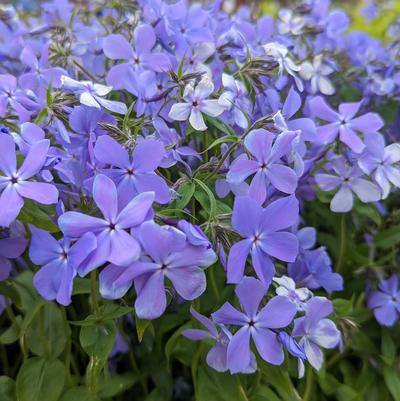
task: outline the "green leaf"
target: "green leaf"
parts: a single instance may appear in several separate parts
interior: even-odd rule
[[[116,332],[115,323],[111,321],[108,321],[103,323],[99,323],[95,325],[85,326],[82,327],[80,333],[80,342],[82,347],[86,353],[90,356],[95,356],[104,361],[105,362],[108,356],[112,349],[114,343],[115,337]]]
[[[52,82],[50,81],[47,87],[46,92],[46,102],[47,106],[51,106],[53,102],[52,91]]]
[[[178,341],[181,337],[184,330],[190,328],[190,324],[186,322],[186,324],[178,328],[170,337],[167,342],[165,346],[165,354],[167,359],[167,363],[171,362],[170,361],[171,356],[176,345]]]
[[[268,384],[275,389],[275,390],[283,400],[288,401],[302,401],[294,386],[287,371],[282,367],[275,366],[262,362],[260,365],[264,382]]]
[[[41,301],[45,302],[41,299],[33,285],[33,278],[34,274],[32,270],[27,270],[12,279],[12,284],[18,293],[20,300],[20,305],[17,307],[22,310],[27,314],[37,302]]]
[[[99,393],[100,398],[109,398],[114,397],[124,392],[130,388],[139,380],[138,376],[131,373],[125,373],[127,374],[114,375],[109,378],[102,383]]]
[[[74,283],[72,295],[89,294],[91,293],[91,283],[90,279],[86,278],[83,278],[77,277],[74,279]]]
[[[185,181],[179,188],[178,192],[180,196],[176,201],[176,206],[178,209],[182,209],[186,207],[186,206],[190,201],[195,191],[195,185],[193,182],[189,181]]]
[[[179,81],[182,77],[184,64],[186,53],[186,51],[185,51],[179,64],[177,72],[177,77]]]
[[[40,125],[46,118],[48,114],[48,112],[47,108],[43,108],[38,114],[34,121],[34,122],[36,125]]]
[[[11,344],[17,341],[20,335],[20,329],[22,322],[22,317],[20,316],[16,316],[16,324],[14,323],[5,330],[0,336],[0,343],[6,345]]]
[[[16,389],[18,401],[55,401],[59,400],[61,394],[64,386],[65,378],[65,366],[57,359],[48,360],[41,357],[35,357],[27,360],[22,366],[18,374],[16,382]]]
[[[196,401],[249,401],[241,383],[238,375],[232,375],[228,373],[219,373],[207,367],[200,366],[198,372],[197,385],[195,389],[196,397],[195,396]]]
[[[58,306],[54,303],[49,302],[42,307],[36,315],[26,334],[26,341],[28,346],[33,353],[39,356],[50,356],[54,358],[58,357],[63,351],[67,343],[68,338],[70,335],[70,329],[65,320],[64,315]]]
[[[132,313],[134,312],[134,308],[128,306],[120,305],[110,302],[103,305],[100,308],[100,318],[102,321],[113,320],[117,319],[127,314]]]
[[[350,315],[353,309],[352,300],[340,299],[339,298],[333,300],[334,309],[337,315],[341,317],[348,316]]]
[[[400,243],[400,226],[397,226],[378,232],[376,236],[374,241],[376,245],[377,246],[386,249],[390,248],[395,245],[399,243]]]
[[[209,210],[209,214],[210,218],[214,217],[216,213],[216,201],[215,197],[213,193],[207,185],[200,180],[195,178],[194,180],[199,187],[205,192],[208,197],[209,202],[209,206],[208,208],[203,205],[202,203],[202,207],[206,210]],[[196,199],[201,203],[201,200],[196,197]],[[196,192],[195,191],[195,196],[196,196]]]
[[[384,329],[382,329],[382,341],[381,345],[382,357],[386,364],[390,366],[395,362],[396,350],[396,346],[388,330]]]
[[[236,136],[226,135],[228,136],[225,136],[218,138],[211,143],[211,145],[206,148],[201,154],[205,153],[217,146],[224,143],[235,143],[238,141],[238,137]]]
[[[16,399],[16,388],[14,380],[13,380],[7,376],[0,376],[0,400],[3,401],[15,401]]]
[[[277,396],[274,392],[273,390],[266,386],[260,385],[262,386],[259,386],[255,393],[253,397],[251,397],[251,401],[282,401],[282,399]]]
[[[57,225],[52,221],[51,216],[55,215],[53,207],[45,207],[38,204],[28,199],[24,199],[24,205],[20,212],[17,219],[22,222],[27,224],[31,224],[37,227],[50,232],[58,232],[60,231]]]
[[[91,394],[87,388],[83,386],[77,386],[69,389],[64,393],[60,400],[61,401],[100,401],[100,398],[97,397]]]
[[[347,385],[339,385],[339,386],[336,392],[337,397],[338,401],[362,401],[362,399],[358,392],[349,386]]]
[[[383,374],[385,382],[394,400],[395,401],[400,401],[400,373],[397,368],[385,366],[383,370]]]
[[[149,320],[140,319],[135,313],[135,324],[138,338],[139,342],[141,342],[143,338],[145,332],[151,323],[151,321]]]
[[[80,333],[80,342],[83,349],[90,357],[86,372],[86,383],[90,393],[95,394],[98,392],[100,375],[106,363],[113,346],[115,340],[116,332],[115,321],[106,321],[106,322],[88,326],[82,326]]]
[[[218,130],[219,132],[223,132],[229,136],[233,137],[237,137],[237,136],[234,130],[229,126],[220,120],[214,117],[211,117],[203,114],[204,118],[205,117],[207,127],[208,126],[212,126]]]
[[[21,299],[19,294],[17,290],[13,284],[12,280],[8,280],[0,282],[0,294],[12,300],[15,305],[19,308],[21,307]]]

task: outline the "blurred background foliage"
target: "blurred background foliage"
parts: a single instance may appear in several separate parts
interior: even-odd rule
[[[354,30],[358,30],[366,32],[376,38],[383,40],[388,40],[386,33],[387,28],[394,20],[400,16],[400,0],[388,0],[374,1],[373,3],[379,6],[380,11],[379,16],[371,21],[369,21],[365,18],[363,10],[370,5],[373,1],[365,0],[333,0],[332,5],[345,10],[351,17],[352,21],[349,29]],[[276,15],[281,7],[290,7],[293,3],[293,1],[287,0],[273,1],[269,0],[261,0],[259,2],[262,14],[267,14]],[[256,3],[253,1],[243,1],[239,3],[248,5]]]

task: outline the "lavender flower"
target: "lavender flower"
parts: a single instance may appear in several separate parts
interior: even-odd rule
[[[284,359],[284,355],[281,342],[279,341],[275,330],[289,325],[296,313],[296,308],[294,304],[285,297],[278,296],[273,298],[259,311],[259,306],[268,289],[262,283],[254,278],[249,277],[245,277],[242,281],[236,288],[235,292],[243,309],[243,313],[227,302],[217,311],[212,314],[213,320],[219,324],[239,326],[240,328],[233,336],[229,343],[227,351],[227,366],[233,374],[241,371],[250,364],[251,359],[250,344],[250,339],[252,338],[259,354],[266,361],[275,365],[281,365]]]
[[[251,182],[249,190],[249,195],[261,203],[263,203],[267,197],[267,190],[270,184],[277,189],[287,194],[292,194],[295,190],[297,186],[297,175],[292,169],[282,163],[282,158],[291,151],[291,143],[297,135],[293,132],[287,131],[277,136],[263,129],[255,129],[246,138],[244,144],[255,160],[249,160],[243,157],[237,158],[232,164],[227,175],[228,182],[234,184],[238,184],[242,182],[251,175],[255,174]]]
[[[95,179],[93,185],[93,198],[104,217],[102,218],[90,216],[82,213],[73,211],[64,213],[59,217],[58,222],[60,228],[64,235],[71,238],[79,238],[89,232],[94,233],[97,239],[97,248],[92,252],[83,265],[79,266],[78,273],[83,276],[108,261],[117,265],[126,266],[139,258],[141,249],[139,244],[136,239],[124,230],[138,226],[144,221],[151,212],[151,208],[154,198],[154,192],[143,192],[134,198],[120,211],[118,207],[118,195],[116,187],[113,181],[105,175],[99,174]]]
[[[29,253],[32,262],[43,267],[34,275],[34,283],[35,287],[41,296],[47,300],[57,300],[57,302],[65,306],[70,304],[73,285],[73,280],[77,273],[78,268],[91,252],[95,250],[97,245],[96,237],[93,233],[89,232],[85,234],[76,242],[73,245],[69,239],[65,238],[58,241],[47,232],[31,226],[32,236]]]
[[[310,109],[315,116],[329,122],[329,124],[317,127],[317,133],[319,137],[319,141],[325,144],[329,144],[333,142],[339,134],[340,141],[344,142],[354,153],[360,153],[364,150],[365,146],[362,140],[355,131],[359,131],[365,134],[377,132],[384,124],[380,116],[376,113],[367,113],[357,117],[353,117],[358,113],[363,101],[352,103],[343,103],[339,105],[338,112],[334,111],[325,101],[322,97],[318,96],[310,100]]]
[[[293,337],[301,337],[299,344],[303,348],[309,362],[314,368],[318,370],[322,367],[323,357],[320,347],[330,349],[335,347],[341,342],[341,335],[333,322],[325,318],[332,313],[333,309],[331,301],[321,297],[312,297],[307,303],[305,316],[294,320],[294,328],[292,334]]]
[[[366,145],[366,149],[358,160],[358,164],[365,174],[371,175],[379,186],[382,192],[382,199],[386,199],[390,192],[390,188],[391,184],[400,189],[400,170],[399,166],[400,156],[400,144],[395,143],[385,146],[385,144],[383,136],[379,134],[368,134],[365,139]]]
[[[298,238],[293,234],[282,230],[296,224],[298,220],[298,200],[293,196],[275,200],[264,209],[254,200],[248,197],[237,197],[234,204],[232,219],[232,226],[244,239],[233,245],[229,254],[227,272],[228,283],[239,283],[243,276],[248,255],[251,253],[254,270],[259,278],[265,285],[269,285],[274,275],[275,271],[271,256],[283,261],[294,262],[298,252]]]
[[[9,276],[11,272],[12,268],[12,264],[10,259],[15,259],[21,256],[25,249],[27,245],[27,241],[25,238],[18,236],[9,237],[0,239],[0,281],[6,280]]]
[[[317,183],[320,188],[325,191],[329,191],[339,187],[338,191],[331,200],[330,207],[332,211],[342,213],[350,211],[353,206],[353,193],[355,193],[360,200],[365,203],[378,201],[381,197],[381,193],[378,187],[373,183],[363,178],[364,174],[358,166],[354,166],[349,168],[346,167],[343,158],[338,158],[333,163],[333,169],[337,175],[325,174],[317,174],[315,177]]]
[[[181,231],[172,227],[161,227],[151,221],[142,224],[138,233],[138,238],[144,250],[144,255],[136,262],[126,268],[121,266],[110,265],[102,271],[100,278],[100,290],[104,298],[115,299],[124,295],[134,280],[136,291],[138,295],[135,304],[136,313],[142,319],[156,319],[163,313],[167,305],[165,287],[165,280],[169,279],[180,296],[186,300],[192,300],[200,296],[206,288],[206,278],[203,270],[198,266],[209,266],[215,259],[215,254],[208,246],[198,245],[193,245],[185,234]]]
[[[372,309],[377,320],[382,326],[393,326],[398,319],[400,311],[400,295],[399,276],[394,274],[388,280],[382,280],[379,284],[379,289],[368,294],[368,308]]]
[[[23,198],[29,198],[39,203],[47,205],[57,203],[58,197],[58,189],[53,185],[46,183],[34,181],[29,181],[29,179],[36,175],[42,168],[46,160],[49,147],[49,141],[45,139],[34,144],[30,149],[20,168],[17,167],[15,144],[11,136],[4,134],[0,134],[0,170],[4,175],[0,176],[0,191],[2,191],[0,197],[0,226],[4,226],[8,227],[17,217],[24,204]]]
[[[119,206],[124,207],[133,197],[142,192],[151,191],[155,192],[155,201],[161,203],[168,203],[170,199],[169,189],[164,179],[156,174],[154,171],[160,165],[165,153],[163,145],[160,141],[147,139],[138,142],[134,150],[131,159],[126,149],[113,139],[107,135],[103,135],[97,140],[94,151],[96,159],[102,163],[110,165],[111,169],[102,169],[102,172],[110,176],[116,181],[118,193]]]
[[[213,321],[200,314],[191,307],[190,310],[191,315],[203,325],[208,330],[198,329],[187,329],[182,334],[187,338],[197,341],[207,339],[211,339],[215,342],[212,348],[208,351],[206,359],[208,365],[219,372],[224,372],[228,370],[227,361],[227,356],[228,346],[232,336],[228,330],[224,329],[219,331]],[[256,369],[256,360],[254,354],[251,355],[249,366],[244,366],[242,373],[253,373]]]

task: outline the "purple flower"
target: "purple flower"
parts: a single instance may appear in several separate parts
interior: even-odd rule
[[[280,132],[291,131],[301,130],[301,139],[309,141],[315,141],[316,135],[316,129],[314,121],[312,119],[303,117],[297,118],[293,118],[300,109],[302,102],[300,96],[293,87],[291,87],[282,106],[280,97],[277,91],[273,89],[267,89],[265,93],[269,104],[274,114],[273,118],[275,126]]]
[[[321,173],[315,175],[315,179],[319,187],[324,191],[330,191],[339,187],[339,189],[332,199],[330,205],[330,209],[335,212],[345,213],[351,210],[353,206],[353,193],[355,193],[360,200],[365,203],[371,202],[375,202],[381,199],[381,192],[378,186],[371,182],[363,178],[364,174],[358,166],[346,167],[343,157],[336,159],[332,162],[334,172],[338,175],[325,174]]]
[[[156,319],[165,311],[167,304],[165,288],[165,280],[169,279],[180,296],[186,300],[192,300],[200,296],[206,288],[206,279],[204,271],[200,266],[209,266],[215,261],[215,254],[212,249],[202,246],[196,246],[191,243],[185,233],[173,227],[160,227],[151,220],[142,224],[138,232],[138,238],[144,251],[142,258],[128,267],[109,265],[103,270],[100,276],[100,291],[104,298],[111,299],[120,298],[128,291],[134,279],[137,296],[135,304],[136,314],[142,319]]]
[[[332,272],[332,265],[330,257],[323,246],[313,250],[311,248],[315,246],[316,240],[316,230],[311,227],[304,227],[297,232],[297,236],[299,241],[299,253],[295,263],[288,263],[288,272],[290,277],[295,281],[298,286],[306,287],[310,289],[316,289],[321,287],[329,293],[343,290],[343,279],[340,274]]]
[[[277,296],[273,298],[259,311],[260,304],[266,293],[267,289],[259,280],[251,277],[244,277],[241,283],[237,286],[235,291],[244,312],[242,312],[233,307],[228,301],[217,311],[212,314],[213,319],[216,323],[227,325],[240,326],[240,328],[233,336],[229,343],[227,353],[227,366],[233,374],[241,371],[251,363],[250,339],[252,338],[254,342],[258,352],[263,359],[271,364],[278,365],[282,364],[284,357],[282,345],[278,339],[276,329],[282,328],[288,326],[292,321],[296,313],[296,306],[289,300],[285,297]]]
[[[254,270],[259,278],[265,285],[269,285],[275,272],[275,268],[270,256],[292,263],[296,258],[298,251],[298,239],[293,233],[281,231],[296,224],[299,218],[298,200],[294,196],[290,196],[274,201],[264,209],[255,200],[248,197],[236,197],[234,205],[232,219],[232,226],[244,239],[233,245],[229,253],[227,273],[229,283],[239,283],[242,279],[248,254],[251,253]]]
[[[379,284],[379,290],[373,291],[368,295],[368,308],[372,309],[377,320],[382,326],[393,326],[398,319],[400,311],[400,294],[399,279],[398,275],[393,274],[388,280],[382,280]]]
[[[332,321],[325,318],[333,312],[332,302],[322,297],[315,297],[310,299],[307,303],[305,316],[294,320],[294,328],[292,334],[293,337],[301,337],[299,344],[303,348],[309,362],[317,371],[321,368],[323,361],[323,355],[319,347],[330,349],[335,347],[341,342],[341,334]]]
[[[356,153],[360,153],[364,150],[365,146],[361,138],[357,135],[356,131],[366,134],[375,132],[382,128],[384,123],[380,116],[376,113],[367,113],[357,117],[353,117],[358,113],[363,101],[351,103],[343,103],[339,105],[338,112],[334,111],[325,101],[320,95],[312,99],[309,104],[312,114],[321,119],[329,122],[329,124],[317,127],[317,133],[319,137],[319,141],[325,144],[329,144],[333,142],[339,134],[340,141],[347,145],[350,149]]]
[[[216,117],[223,113],[225,107],[220,105],[217,99],[210,100],[208,98],[214,90],[214,86],[211,80],[205,77],[195,86],[192,84],[188,84],[185,88],[183,98],[184,102],[174,104],[169,113],[169,117],[178,121],[184,121],[188,119],[193,128],[199,131],[203,131],[207,129],[202,114],[203,113],[212,117]]]
[[[17,217],[24,204],[23,198],[28,198],[45,205],[57,203],[58,197],[58,191],[55,186],[47,183],[32,181],[27,181],[40,171],[45,163],[50,142],[46,139],[33,144],[19,169],[17,167],[15,144],[11,136],[4,134],[0,134],[0,170],[4,173],[0,178],[0,191],[2,191],[0,197],[0,226],[9,226]]]
[[[21,56],[21,60],[30,70],[20,76],[19,81],[22,88],[27,89],[31,89],[36,91],[40,90],[45,90],[51,81],[52,87],[58,87],[61,82],[60,78],[65,71],[62,69],[57,67],[53,68],[48,66],[48,44],[42,47],[40,59],[37,58],[33,49],[27,46],[22,51]]]
[[[160,164],[165,154],[164,146],[161,141],[149,139],[138,141],[131,158],[128,151],[112,138],[106,134],[97,139],[94,151],[95,157],[102,163],[110,165],[111,169],[103,169],[102,172],[113,178],[117,185],[119,203],[120,207],[125,206],[133,197],[142,192],[151,191],[155,192],[155,201],[159,203],[168,203],[171,197],[168,186],[163,178],[158,175],[154,172]]]
[[[278,333],[278,338],[290,355],[294,356],[294,357],[298,358],[298,377],[303,379],[305,371],[303,360],[307,360],[307,357],[303,349],[296,341],[296,340],[287,333],[283,331]]]
[[[135,49],[133,49],[125,37],[120,34],[115,34],[109,35],[103,39],[103,46],[104,54],[109,58],[113,60],[126,60],[126,62],[113,66],[109,71],[106,79],[107,83],[117,89],[124,88],[124,83],[132,71],[139,72],[147,69],[158,72],[165,72],[169,70],[171,66],[168,58],[165,54],[158,52],[152,52],[152,48],[156,45],[156,36],[153,27],[147,24],[143,24],[134,29],[134,35]]]
[[[263,129],[255,129],[245,139],[244,143],[246,148],[254,158],[254,161],[243,157],[237,158],[232,164],[227,175],[227,180],[229,183],[238,184],[242,182],[251,175],[255,174],[251,182],[248,195],[262,203],[267,199],[267,189],[270,184],[278,190],[291,195],[296,190],[297,184],[297,175],[292,169],[282,163],[281,158],[286,155],[291,151],[291,144],[296,136],[295,132],[286,131],[277,136]]]
[[[60,228],[64,235],[71,238],[79,238],[89,232],[95,233],[97,240],[97,247],[89,256],[83,265],[78,268],[78,273],[83,276],[108,261],[117,265],[127,266],[139,258],[141,249],[139,244],[136,239],[126,232],[126,230],[140,225],[151,212],[151,208],[154,198],[154,192],[144,192],[132,199],[123,209],[119,211],[118,204],[118,196],[117,189],[113,181],[105,175],[100,174],[96,176],[93,185],[93,198],[104,217],[102,218],[86,215],[82,213],[73,211],[64,213],[59,217],[58,222]]]
[[[25,93],[21,90],[17,88],[17,81],[15,77],[9,74],[0,74],[0,117],[4,117],[6,115],[8,106],[12,107],[18,115],[20,122],[24,122],[29,120],[32,113],[30,110],[37,109],[37,104],[33,101],[29,99]]]
[[[27,240],[22,237],[10,237],[6,238],[0,239],[0,281],[6,280],[9,276],[12,268],[12,265],[9,259],[14,259],[19,257],[23,253],[25,249],[27,244]]]
[[[36,289],[43,298],[47,300],[55,300],[59,303],[66,306],[70,304],[73,285],[73,280],[77,273],[77,269],[92,251],[96,249],[97,243],[95,235],[89,231],[72,245],[70,239],[64,238],[58,241],[47,232],[31,226],[32,235],[29,253],[32,262],[43,267],[34,275],[34,285]]]
[[[400,188],[400,170],[398,162],[400,161],[400,144],[396,143],[385,146],[384,136],[378,134],[370,134],[366,136],[366,149],[358,160],[358,164],[365,174],[371,175],[382,191],[382,199],[386,199],[390,192],[390,185],[392,184],[398,188]]]
[[[219,331],[213,321],[198,313],[195,309],[191,307],[190,310],[191,315],[203,325],[208,330],[200,329],[188,329],[183,332],[182,335],[189,339],[197,341],[207,339],[214,340],[214,344],[207,354],[206,360],[208,365],[219,372],[224,372],[228,370],[227,361],[227,353],[229,342],[232,337],[231,333],[225,329]],[[243,369],[240,373],[253,373],[256,369],[256,362],[254,354],[252,354],[249,365]]]
[[[11,134],[21,153],[25,156],[27,155],[31,147],[36,143],[45,139],[45,133],[42,128],[41,128],[35,124],[28,122],[26,122],[20,125],[20,134],[15,133],[11,133]]]
[[[87,81],[77,81],[64,75],[61,78],[62,88],[79,96],[80,103],[87,106],[96,108],[100,110],[102,107],[113,112],[120,114],[126,114],[127,108],[125,104],[121,102],[108,100],[103,98],[105,96],[112,90],[112,87]]]

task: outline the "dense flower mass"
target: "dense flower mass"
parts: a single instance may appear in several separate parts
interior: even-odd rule
[[[250,8],[244,6],[234,15],[227,14],[220,0],[202,5],[185,1],[90,1],[82,8],[64,0],[47,1],[38,9],[17,11],[11,6],[0,6],[0,281],[0,311],[7,310],[16,340],[21,334],[25,370],[29,351],[38,358],[51,357],[58,363],[64,348],[54,355],[53,345],[37,345],[29,328],[40,310],[46,332],[56,314],[67,329],[80,327],[79,342],[90,359],[85,379],[93,401],[115,396],[102,387],[99,378],[110,354],[110,370],[120,372],[119,354],[127,354],[137,371],[135,359],[160,350],[167,334],[165,353],[168,365],[176,347],[179,362],[190,366],[196,394],[198,381],[204,380],[203,356],[208,366],[219,372],[254,374],[269,365],[297,364],[298,377],[323,367],[323,349],[332,349],[338,359],[352,337],[351,331],[360,324],[342,304],[363,307],[366,286],[367,304],[381,325],[394,326],[400,313],[399,277],[391,271],[398,261],[398,217],[393,204],[400,181],[399,115],[392,105],[400,99],[400,41],[383,44],[362,33],[346,31],[351,21],[343,10],[330,8],[329,0],[299,0],[293,9],[281,9],[276,20],[269,15],[256,19]],[[139,383],[147,395],[148,363],[133,381],[120,382],[121,389]],[[36,309],[30,311],[27,298],[17,294],[28,287]],[[151,373],[155,387],[168,380]],[[156,391],[148,400],[170,400]],[[132,351],[134,326],[138,334],[137,350]],[[74,399],[87,399],[80,384]],[[14,317],[13,308],[23,308],[23,316]],[[333,298],[348,286],[350,294]],[[60,303],[67,312],[51,312]],[[23,390],[17,389],[18,399],[25,401]],[[392,106],[397,120],[386,111]],[[69,386],[81,382],[70,378]],[[69,337],[62,348],[73,343]],[[357,285],[351,281],[357,273]]]

